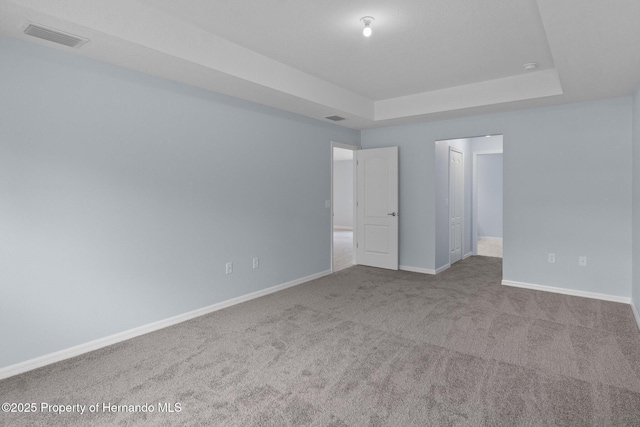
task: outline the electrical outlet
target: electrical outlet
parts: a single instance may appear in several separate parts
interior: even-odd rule
[[[551,263],[555,263],[556,261],[556,257],[554,253],[549,253],[548,256],[548,262]]]
[[[255,257],[257,258],[253,258],[253,269],[255,269],[259,268],[259,258]]]
[[[585,256],[579,256],[578,263],[578,265],[582,267],[586,267],[587,265],[587,257]]]
[[[231,262],[227,262],[226,265],[226,274],[228,275],[233,273],[233,263]]]

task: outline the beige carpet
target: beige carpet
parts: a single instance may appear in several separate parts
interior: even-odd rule
[[[477,254],[480,256],[484,256],[497,257],[502,258],[502,240],[497,240],[479,239],[477,242]]]
[[[333,252],[333,266],[334,272],[353,266],[353,231],[347,230],[333,230],[333,243],[334,247]]]
[[[585,426],[640,426],[640,336],[628,305],[501,286],[501,259],[472,256],[437,276],[356,266],[326,277],[48,367],[0,381],[0,401],[72,404],[152,405],[155,412],[105,412],[78,414],[0,414],[0,424],[10,426],[180,425],[247,426]],[[180,404],[180,412],[159,412],[158,403]]]

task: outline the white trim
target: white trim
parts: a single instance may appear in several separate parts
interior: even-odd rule
[[[49,354],[8,366],[0,369],[0,380],[67,359],[77,356],[111,345],[142,335],[177,324],[244,302],[311,281],[331,274],[330,269],[322,272],[297,279],[265,289],[217,303],[212,305],[138,327]]]
[[[452,264],[448,263],[443,266],[440,267],[435,270],[435,274],[438,274],[450,268]]]
[[[435,270],[408,266],[400,265],[398,266],[399,270],[412,272],[426,274],[433,275],[437,274]]]
[[[640,330],[640,315],[637,310],[634,304],[631,302],[630,304],[632,308],[633,313],[638,327]]]
[[[631,298],[605,294],[562,288],[555,287],[507,280],[502,280],[502,285],[549,292],[568,295],[615,302],[631,304]]]
[[[469,252],[463,255],[463,260],[469,258],[471,256],[475,255],[473,251]]]
[[[362,149],[363,148],[359,146],[354,144],[349,144],[333,141],[332,142],[332,148],[340,148],[355,151]]]
[[[436,275],[447,269],[452,265],[449,264],[445,264],[447,265],[442,266],[435,270],[417,267],[406,266],[404,265],[399,265],[399,270],[419,273],[432,275]]]

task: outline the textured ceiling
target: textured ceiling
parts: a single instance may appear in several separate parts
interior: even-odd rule
[[[10,36],[315,118],[336,114],[347,118],[340,125],[358,129],[491,112],[629,95],[640,81],[640,0],[397,0],[393,2],[376,0],[109,0],[0,0],[0,34]],[[23,35],[22,31],[27,20],[88,38],[92,41],[76,50]],[[373,34],[369,39],[362,36],[361,16],[374,15]],[[521,66],[529,61],[541,64],[537,70],[528,73]]]

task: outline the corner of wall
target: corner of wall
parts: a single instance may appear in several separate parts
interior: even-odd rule
[[[640,308],[640,86],[639,84],[633,96],[632,111],[632,265],[631,304],[638,327],[640,328],[640,316],[639,312]]]

